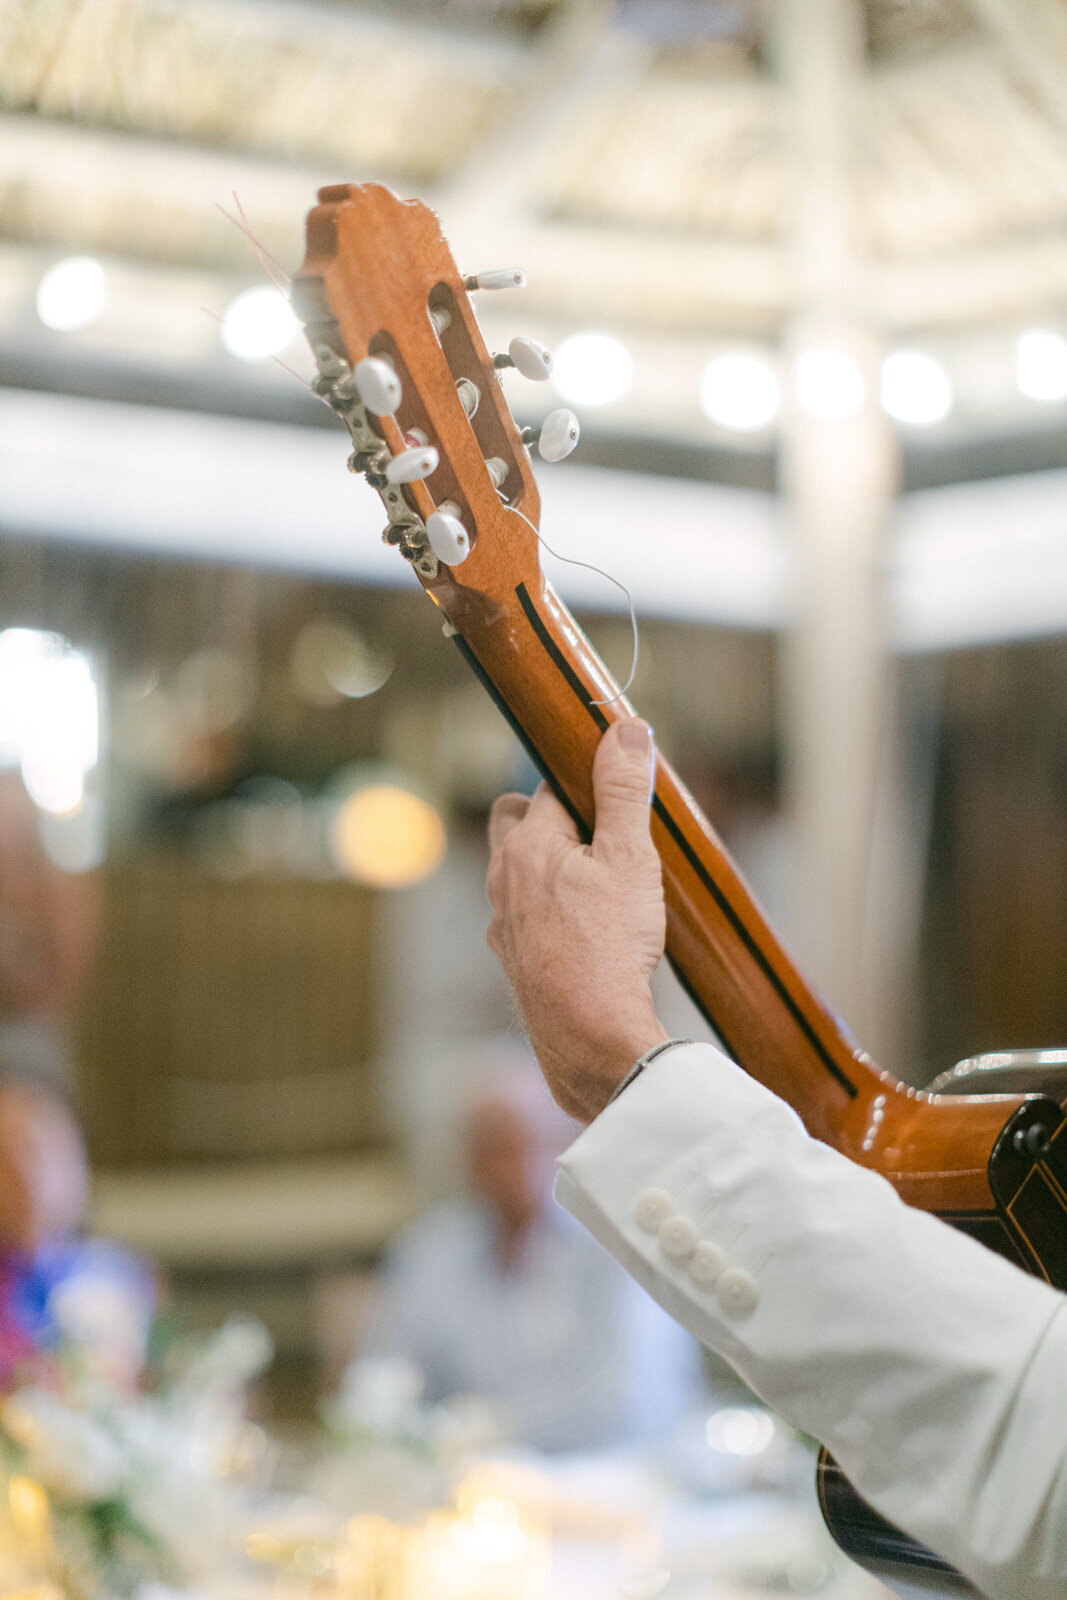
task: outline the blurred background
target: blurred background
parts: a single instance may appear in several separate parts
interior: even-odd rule
[[[82,1116],[93,1169],[93,1227],[158,1263],[176,1316],[206,1327],[237,1306],[264,1319],[278,1347],[268,1403],[279,1420],[308,1418],[353,1351],[376,1261],[395,1230],[450,1182],[441,1129],[473,1043],[514,1030],[510,1000],[485,945],[484,818],[495,794],[537,780],[396,553],[382,548],[377,497],[345,473],[346,433],[306,387],[313,370],[299,327],[237,220],[291,274],[318,185],[372,179],[435,205],[462,272],[522,266],[525,291],[475,298],[490,349],[524,332],[555,350],[552,382],[503,379],[520,423],[565,403],[581,418],[582,444],[564,464],[538,466],[548,542],[628,584],[640,619],[641,663],[631,698],[736,854],[800,962],[886,1067],[917,1085],[976,1051],[1067,1042],[1067,6],[1051,0],[4,0],[0,7],[0,756],[0,1059],[7,1072],[58,1084]],[[620,680],[629,671],[630,622],[610,582],[545,558],[545,567]],[[664,975],[664,1017],[686,1035],[701,1029]]]

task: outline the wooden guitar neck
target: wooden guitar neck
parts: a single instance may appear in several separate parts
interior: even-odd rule
[[[587,832],[594,824],[591,771],[595,748],[610,721],[634,715],[576,622],[541,575],[536,536],[540,502],[527,448],[506,405],[496,359],[485,348],[466,281],[460,276],[433,212],[374,184],[324,189],[308,220],[308,252],[292,295],[320,367],[319,391],[347,423],[355,447],[349,463],[378,489],[389,521],[383,537],[410,563],[458,644],[560,797]],[[778,940],[710,825],[667,763],[659,762],[652,807],[652,833],[663,864],[670,958],[683,983],[726,1048],[744,1069],[793,1106],[813,1135],[886,1176],[908,1202],[939,1213],[1051,1281],[1067,1280],[1067,1251],[1057,1245],[1055,1261],[1020,1218],[1017,1205],[1029,1181],[1018,1139],[1035,1102],[1018,1095],[936,1097],[907,1086],[877,1067],[805,981]],[[1042,1132],[1057,1140],[1065,1120],[1057,1105],[1042,1101]],[[451,530],[445,543],[433,541],[435,525]]]

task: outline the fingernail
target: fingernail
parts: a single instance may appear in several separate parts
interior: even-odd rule
[[[640,719],[627,719],[621,723],[619,730],[619,741],[625,749],[644,752],[648,751],[652,735],[652,729],[647,723]]]
[[[619,728],[619,740],[625,750],[646,753],[649,764],[649,777],[648,804],[652,803],[655,787],[657,762],[653,728],[641,719],[632,719],[622,723]]]

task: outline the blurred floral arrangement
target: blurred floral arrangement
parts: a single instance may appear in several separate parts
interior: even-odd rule
[[[114,1383],[75,1349],[55,1352],[0,1402],[0,1593],[33,1595],[36,1600],[114,1600],[154,1583],[182,1590],[228,1569],[243,1549],[251,1495],[269,1473],[271,1447],[264,1433],[245,1419],[247,1386],[270,1364],[271,1339],[258,1321],[234,1318],[212,1336],[171,1347],[158,1390],[146,1395]]]

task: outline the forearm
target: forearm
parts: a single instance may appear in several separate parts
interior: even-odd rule
[[[562,1160],[558,1196],[681,1323],[734,1364],[753,1388],[790,1421],[827,1443],[857,1487],[878,1509],[965,1570],[990,1594],[1015,1600],[1063,1596],[1067,1577],[1067,1301],[931,1217],[904,1207],[888,1184],[808,1137],[793,1112],[709,1046],[687,1045],[663,1053],[591,1124]],[[657,1209],[675,1224],[661,1236],[654,1228]]]

